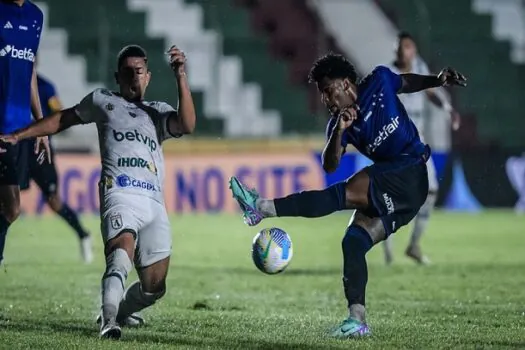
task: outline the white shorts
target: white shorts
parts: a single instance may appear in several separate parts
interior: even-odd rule
[[[431,156],[426,163],[427,168],[429,185],[429,192],[437,192],[439,189],[439,182],[434,162]]]
[[[100,210],[101,222],[101,230],[104,243],[114,238],[124,231],[130,231],[134,233],[136,241],[135,256],[135,267],[146,267],[171,256],[172,241],[170,224],[165,205],[147,197],[128,193],[113,192],[111,193],[101,194],[101,206]]]

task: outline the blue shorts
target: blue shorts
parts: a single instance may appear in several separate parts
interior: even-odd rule
[[[370,207],[362,213],[370,217],[378,217],[382,220],[387,236],[395,232],[401,227],[409,223],[416,215],[427,198],[429,188],[427,167],[426,166],[426,158],[415,159],[406,157],[406,159],[384,162],[378,162],[363,169],[369,175],[370,181],[368,192],[368,196]]]
[[[2,143],[0,146],[7,151],[0,153],[0,186],[19,186],[24,187],[28,185],[29,178],[28,155],[33,151],[31,140],[23,140],[14,145]]]

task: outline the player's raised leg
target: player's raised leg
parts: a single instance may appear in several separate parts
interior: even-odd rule
[[[431,157],[430,159],[426,162],[429,182],[429,191],[425,202],[414,219],[414,224],[409,244],[406,249],[405,254],[420,264],[427,264],[431,261],[422,252],[420,242],[422,236],[427,228],[429,220],[434,208],[437,197],[439,185],[434,163]]]
[[[362,170],[344,182],[338,183],[323,190],[317,191],[306,191],[275,199],[261,199],[254,190],[249,190],[236,178],[231,178],[231,186],[234,196],[238,201],[248,224],[253,225],[265,218],[278,216],[307,217],[311,218],[324,216],[340,210],[349,209],[359,209],[366,210],[369,206],[367,195],[370,183],[370,179],[366,170]],[[384,239],[386,235],[381,220],[368,218],[358,210],[346,231],[342,244],[344,264],[343,281],[344,289],[348,304],[349,317],[331,334],[336,337],[356,337],[368,335],[370,331],[366,323],[365,304],[365,293],[368,276],[367,266],[365,256],[374,244]]]
[[[237,201],[243,213],[244,220],[248,225],[252,226],[256,225],[265,218],[274,217],[301,217],[312,218],[325,216],[337,211],[348,209],[366,209],[368,205],[367,193],[369,182],[369,177],[365,171],[360,171],[346,181],[332,185],[323,190],[304,191],[281,198],[271,199],[261,199],[256,190],[250,189],[234,176],[230,180],[230,186],[233,196]]]

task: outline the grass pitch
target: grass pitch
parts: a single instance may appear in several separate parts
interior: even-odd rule
[[[5,265],[0,272],[0,349],[138,349],[199,348],[224,349],[324,349],[347,348],[373,349],[488,348],[525,348],[525,217],[516,217],[513,213],[492,211],[476,215],[436,213],[424,238],[424,247],[433,262],[432,266],[418,267],[401,254],[409,237],[408,228],[397,232],[395,242],[397,255],[393,267],[384,267],[381,247],[376,247],[368,254],[369,268],[368,301],[369,323],[374,333],[370,339],[338,341],[326,337],[326,331],[341,321],[346,315],[341,279],[341,260],[340,243],[349,215],[341,214],[318,220],[294,219],[267,221],[265,226],[277,225],[291,234],[294,246],[294,258],[288,270],[281,275],[269,276],[260,273],[252,264],[250,254],[251,241],[257,230],[244,225],[238,216],[173,216],[174,252],[168,284],[168,295],[144,314],[149,324],[140,330],[125,329],[120,342],[98,340],[98,329],[94,322],[98,310],[100,278],[104,269],[97,218],[83,218],[93,234],[96,250],[96,262],[89,266],[81,265],[76,238],[58,218],[23,218],[12,227],[8,239]],[[134,272],[128,281],[136,279]]]

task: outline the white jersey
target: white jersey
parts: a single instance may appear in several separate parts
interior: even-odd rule
[[[398,96],[405,108],[409,117],[411,118],[420,132],[423,131],[426,98],[427,100],[426,93],[423,91],[407,94],[399,94]],[[414,60],[412,66],[412,70],[408,73],[423,75],[429,75],[430,73],[427,64],[418,58]],[[386,66],[392,71],[397,74],[402,74],[396,66],[392,63]]]
[[[177,137],[182,135],[171,135],[168,128],[168,117],[177,111],[171,106],[162,102],[129,102],[117,94],[106,89],[96,89],[82,100],[75,108],[80,119],[85,123],[96,123],[98,131],[102,168],[100,185],[104,187],[104,194],[109,194],[114,192],[131,193],[149,197],[164,204],[163,190],[164,174],[164,162],[161,145],[163,141],[171,137]]]

